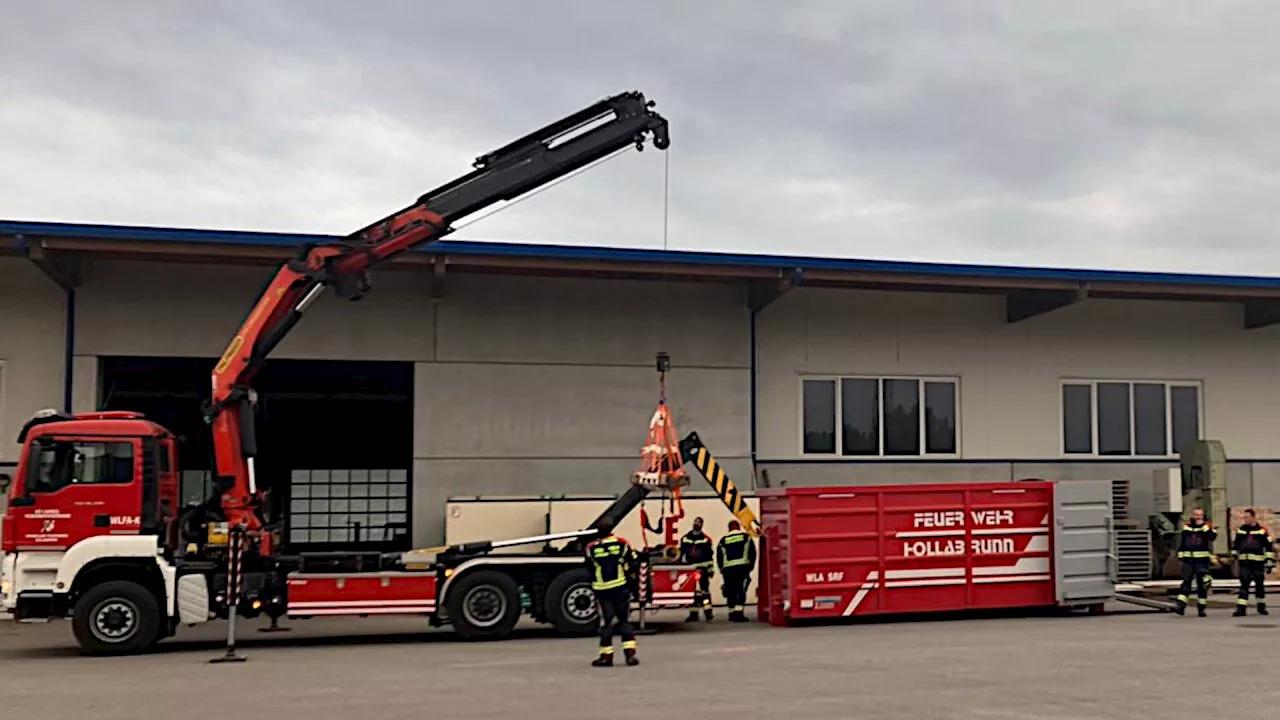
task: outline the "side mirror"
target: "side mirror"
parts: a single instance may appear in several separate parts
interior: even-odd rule
[[[0,495],[6,494],[11,484],[12,480],[11,476],[7,474],[0,474]]]

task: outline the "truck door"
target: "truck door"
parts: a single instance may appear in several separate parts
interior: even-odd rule
[[[24,470],[22,490],[11,503],[10,516],[15,525],[15,540],[19,549],[65,549],[86,538],[101,535],[138,534],[141,528],[141,443],[139,439],[115,438],[38,437],[30,444]]]

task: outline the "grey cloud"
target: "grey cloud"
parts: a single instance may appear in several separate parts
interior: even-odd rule
[[[0,217],[340,232],[355,229],[469,168],[474,156],[608,93],[635,88],[647,92],[672,121],[670,242],[673,247],[870,257],[1226,271],[1280,271],[1272,239],[1280,214],[1274,201],[1280,145],[1277,140],[1280,7],[1268,1],[1171,4],[1163,2],[814,2],[790,4],[730,0],[618,2],[227,2],[196,4],[135,0],[113,3],[0,1],[0,141]],[[459,237],[655,247],[662,239],[664,157],[651,151],[623,157],[460,232]]]

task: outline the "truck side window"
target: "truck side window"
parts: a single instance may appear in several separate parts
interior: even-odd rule
[[[33,476],[28,486],[32,492],[43,493],[53,492],[73,484],[127,484],[133,481],[134,469],[134,448],[131,442],[97,442],[59,441],[50,446],[39,447],[37,463],[33,463]]]

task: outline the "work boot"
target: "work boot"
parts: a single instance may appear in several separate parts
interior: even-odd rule
[[[640,664],[636,656],[636,651],[632,649],[624,650],[625,657],[625,661],[628,666],[634,666]]]
[[[611,667],[613,664],[613,657],[612,652],[608,654],[602,654],[590,664],[595,667]]]
[[[704,615],[707,622],[712,622],[714,618],[714,614],[712,608],[709,607],[704,609]]]
[[[1267,615],[1269,614],[1265,603],[1260,601],[1257,605],[1257,611],[1259,615]]]
[[[690,623],[697,622],[699,619],[698,612],[692,609],[686,619],[686,623]]]
[[[1247,609],[1245,605],[1237,605],[1232,617],[1243,617],[1247,615]]]
[[[1185,614],[1186,607],[1186,603],[1178,600],[1174,611],[1177,615],[1182,616]]]
[[[729,619],[733,622],[749,622],[745,615],[744,611],[736,611],[731,614]]]
[[[1207,617],[1207,609],[1205,605],[1198,605],[1198,617]]]

